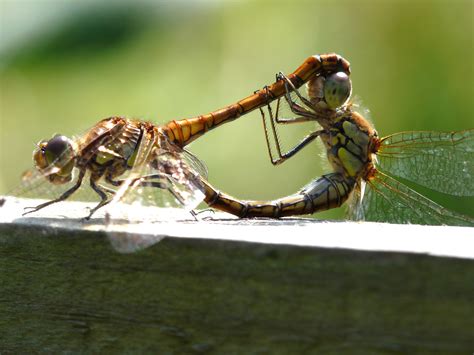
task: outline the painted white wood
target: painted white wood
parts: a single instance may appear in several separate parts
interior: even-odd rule
[[[336,248],[382,252],[402,252],[426,254],[440,256],[474,259],[474,228],[445,226],[398,225],[381,223],[340,221],[322,221],[308,218],[260,219],[237,219],[229,214],[205,212],[199,215],[197,220],[188,212],[176,209],[165,209],[136,206],[123,208],[123,214],[130,222],[119,219],[118,222],[108,223],[105,217],[105,209],[87,222],[82,219],[87,215],[90,204],[79,202],[67,202],[55,204],[33,214],[22,216],[24,207],[40,204],[41,200],[29,200],[6,197],[6,201],[0,209],[0,224],[17,227],[20,232],[24,228],[37,228],[45,233],[54,229],[90,233],[101,233],[106,232],[113,245],[120,251],[129,252],[152,245],[167,237],[208,239],[321,248]]]

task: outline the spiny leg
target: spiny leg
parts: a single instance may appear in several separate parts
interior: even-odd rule
[[[288,101],[293,99],[284,98],[287,100],[289,106],[291,111],[298,116],[289,118],[282,118],[276,117],[275,122],[279,124],[288,124],[315,121],[315,113],[311,112],[312,111],[307,110],[299,105],[294,101]]]
[[[268,152],[271,162],[271,163],[275,165],[275,161],[273,157],[269,135],[265,114],[262,108],[259,108],[261,115],[264,129],[264,133],[267,147]],[[277,150],[279,150],[279,146],[280,145],[276,144],[277,148]]]
[[[291,108],[292,106],[289,102],[293,103],[303,111],[309,112],[307,110],[296,104],[289,94],[293,91],[303,103],[309,108],[313,111],[315,110],[313,103],[303,96],[301,95],[299,91],[293,84],[286,75],[281,72],[280,71],[277,75],[277,80],[283,80],[285,83],[285,88],[286,90],[285,97],[290,105]]]
[[[267,103],[267,110],[269,114],[270,118],[270,124],[273,137],[275,143],[275,147],[278,155],[278,159],[274,159],[272,151],[271,146],[265,114],[262,108],[259,108],[262,118],[263,125],[264,127],[264,131],[267,147],[271,162],[275,166],[283,161],[282,159],[281,146],[280,142],[274,121],[273,111],[270,103]],[[280,97],[277,101],[277,106],[276,110],[278,115],[280,104]],[[268,87],[266,85],[264,90],[268,91]]]
[[[273,116],[273,112],[270,105],[266,105],[270,116],[270,122],[272,134],[275,141],[275,145],[278,156],[278,158],[274,158],[272,153],[270,140],[264,111],[260,108],[263,123],[266,142],[271,161],[273,165],[277,165],[283,162],[294,155],[304,147],[318,137],[323,131],[316,131],[312,132],[302,139],[297,145],[286,152],[282,153],[281,145],[280,140],[277,133],[275,122],[278,116],[275,117]],[[278,115],[278,109],[276,114]]]
[[[52,204],[63,201],[65,200],[75,192],[81,186],[83,178],[84,178],[86,170],[85,168],[81,168],[78,178],[78,179],[74,186],[73,186],[56,199],[46,202],[34,207],[25,207],[25,211],[27,209],[31,209],[31,210],[23,213],[23,216],[37,211]]]
[[[318,137],[324,131],[315,131],[313,132],[312,132],[306,136],[295,146],[280,156],[280,158],[273,164],[279,164],[295,155],[298,152],[307,145]]]
[[[276,108],[275,122],[282,124],[288,124],[306,122],[315,121],[313,112],[307,110],[302,107],[295,102],[290,95],[291,104],[289,103],[290,108],[292,113],[296,114],[298,116],[286,118],[284,117],[280,117],[280,112],[281,98],[277,99]],[[271,111],[271,105],[267,104],[268,111]],[[285,97],[285,99],[288,104],[288,98]]]
[[[300,94],[291,81],[284,74],[280,72],[277,77],[281,80],[285,80],[285,90],[286,88],[285,99],[289,105],[291,112],[298,116],[290,118],[283,118],[275,117],[275,122],[281,124],[299,123],[301,122],[318,121],[318,119],[325,119],[326,117],[318,112],[314,104]],[[308,108],[305,108],[297,103],[290,95],[291,92],[294,92],[298,97]]]

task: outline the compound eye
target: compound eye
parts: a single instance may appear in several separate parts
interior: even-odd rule
[[[33,159],[37,169],[43,172],[49,181],[55,184],[62,184],[71,180],[72,176],[72,171],[74,167],[74,150],[72,141],[68,138],[60,135],[57,135],[48,141],[41,141],[38,146],[33,155]]]
[[[351,95],[351,91],[352,87],[350,78],[346,73],[342,72],[337,72],[328,76],[324,84],[324,97],[328,107],[332,109],[336,109],[344,105],[348,100]]]
[[[47,164],[49,165],[55,162],[61,158],[65,155],[65,157],[68,161],[71,157],[72,151],[72,144],[69,138],[61,135],[56,135],[45,144],[41,144],[39,148],[43,151]]]

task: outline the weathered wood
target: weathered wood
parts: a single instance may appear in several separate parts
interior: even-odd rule
[[[334,245],[349,240],[333,232],[320,240],[322,228],[326,234],[332,228],[354,232],[353,239],[363,236],[355,225],[367,224],[327,223],[307,220],[257,221],[222,220],[216,221],[154,223],[154,229],[163,227],[164,234],[155,231],[156,236],[171,235],[156,245],[136,253],[120,254],[112,249],[103,230],[96,231],[100,220],[87,223],[88,228],[67,228],[70,218],[30,218],[7,222],[3,207],[0,227],[0,352],[119,352],[188,353],[437,353],[470,353],[474,347],[473,329],[474,261],[465,259],[429,256],[417,253],[408,253],[335,249],[328,245],[307,245],[312,238],[322,243],[329,237],[335,238]],[[466,237],[472,229],[448,229]],[[75,220],[71,224],[85,227],[83,222]],[[445,234],[448,240],[456,240],[456,235]],[[309,234],[307,239],[298,235],[303,232]],[[197,234],[209,233],[209,239]],[[386,235],[375,236],[383,240]],[[262,243],[255,242],[261,236]]]

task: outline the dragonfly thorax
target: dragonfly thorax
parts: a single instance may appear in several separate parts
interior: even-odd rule
[[[139,143],[143,133],[142,122],[128,120],[124,120],[123,125],[121,129],[111,141],[98,147],[96,155],[94,159],[97,164],[104,166],[113,162],[113,161],[118,160],[130,167],[132,167],[136,156]]]
[[[374,154],[374,143],[377,136],[376,132],[373,128],[360,114],[353,112],[349,108],[342,114],[338,115],[332,123],[331,127],[325,130],[327,132],[321,136],[326,147],[328,159],[334,170],[344,174],[345,176],[356,180],[366,175],[366,171],[371,168]]]

